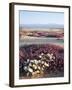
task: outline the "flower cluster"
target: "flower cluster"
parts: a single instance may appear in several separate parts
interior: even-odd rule
[[[44,76],[46,74],[52,73],[53,72],[58,73],[59,72],[63,72],[64,68],[64,58],[63,60],[64,56],[63,54],[64,54],[63,48],[53,45],[28,45],[30,46],[21,47],[20,50],[19,59],[20,57],[19,64],[20,75],[28,77],[41,77],[41,75]]]

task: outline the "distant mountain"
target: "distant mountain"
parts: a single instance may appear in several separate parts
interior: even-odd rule
[[[58,24],[30,24],[28,25],[20,25],[20,28],[39,28],[37,29],[42,28],[50,28],[54,29],[55,28],[64,28],[64,25],[59,24],[61,25]]]

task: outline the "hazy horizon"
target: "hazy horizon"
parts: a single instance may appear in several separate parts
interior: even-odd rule
[[[63,29],[64,27],[64,25],[52,24],[47,24],[49,25],[45,24],[29,24],[27,25],[20,25],[20,28],[28,28],[32,29],[33,28],[38,28],[36,29],[40,28],[43,29],[41,28],[46,29],[51,29],[52,28],[53,29],[58,28]]]

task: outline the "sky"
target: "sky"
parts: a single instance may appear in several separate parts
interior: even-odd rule
[[[51,12],[45,11],[47,12],[42,11],[38,12],[40,11],[28,11],[22,10],[24,11],[20,11],[19,14],[20,25],[27,25],[40,24],[53,24],[64,25],[64,13],[62,12]]]

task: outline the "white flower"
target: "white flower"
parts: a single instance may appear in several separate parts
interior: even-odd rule
[[[28,70],[28,71],[32,73],[33,71],[33,69],[29,67]]]
[[[39,54],[39,58],[42,58],[41,54],[40,56]]]

